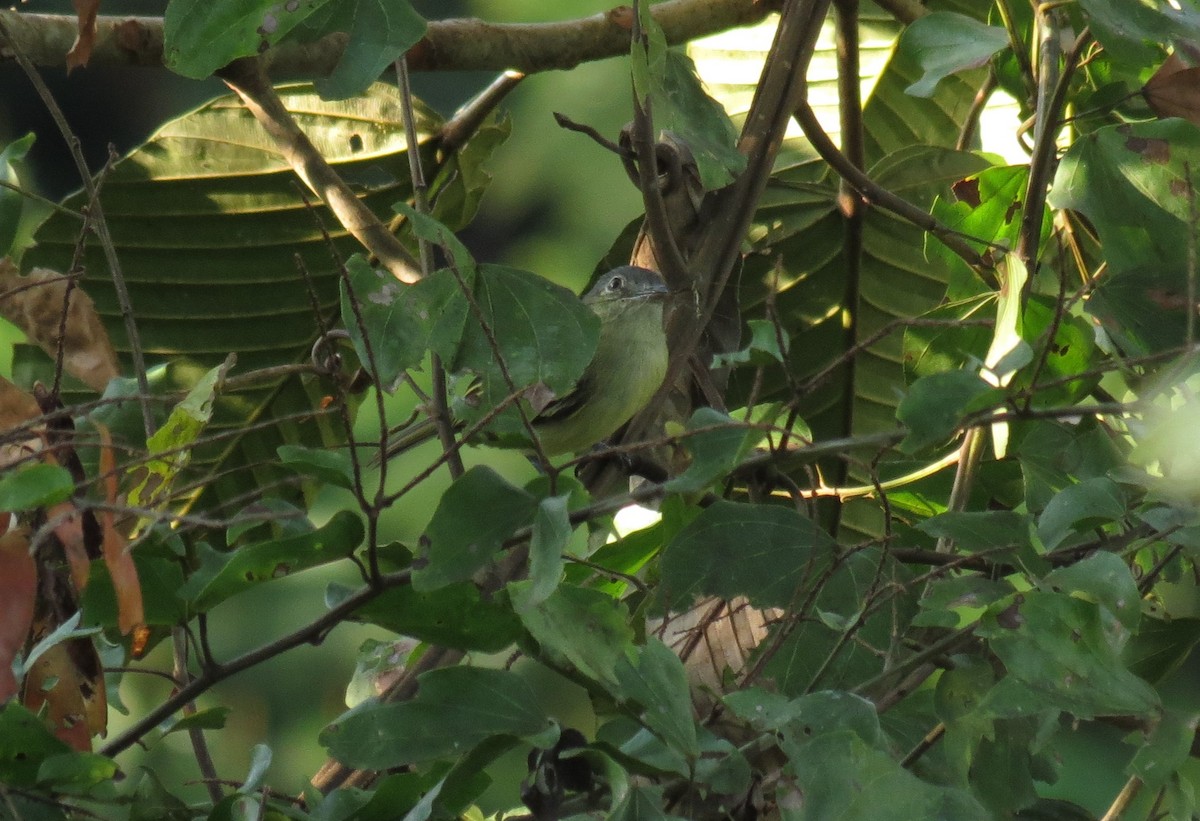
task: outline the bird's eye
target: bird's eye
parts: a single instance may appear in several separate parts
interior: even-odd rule
[[[620,276],[613,276],[610,280],[607,287],[608,291],[617,291],[622,289],[624,284],[623,278]]]

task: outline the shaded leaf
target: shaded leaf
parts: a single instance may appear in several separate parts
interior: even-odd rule
[[[477,571],[490,564],[504,541],[519,527],[530,522],[536,513],[538,502],[532,495],[510,484],[492,469],[484,466],[475,466],[457,479],[443,494],[430,522],[420,540],[418,555],[414,562],[413,585],[417,591],[431,591],[455,582],[467,580]]]
[[[231,553],[223,554],[210,550],[201,553],[202,565],[178,591],[178,595],[188,601],[192,612],[205,612],[220,602],[255,585],[285,577],[294,573],[344,558],[352,554],[362,540],[364,533],[362,522],[352,511],[338,511],[328,523],[312,532],[244,546]]]
[[[584,675],[602,685],[612,692],[621,692],[615,672],[620,661],[632,652],[633,632],[629,625],[629,615],[624,605],[599,591],[571,586],[561,585],[550,597],[540,604],[519,614],[523,624],[545,653],[557,660],[571,665]],[[510,586],[519,597],[531,582],[513,582]]]
[[[380,769],[427,761],[465,752],[480,741],[495,735],[535,737],[554,727],[541,708],[534,693],[521,677],[506,671],[460,666],[431,671],[421,676],[417,696],[407,703],[373,704],[350,712],[322,731],[320,741],[335,758],[351,766],[368,769]]]
[[[704,431],[682,438],[692,459],[684,473],[666,483],[666,487],[670,492],[687,493],[699,491],[718,479],[723,479],[758,442],[763,437],[761,433],[712,408],[702,407],[695,410],[687,424],[687,431]]]
[[[1062,594],[1031,592],[1005,612],[1003,621],[993,612],[982,621],[979,632],[1003,663],[1008,674],[989,692],[982,709],[995,716],[1034,715],[1048,709],[1062,710],[1084,719],[1099,715],[1149,715],[1159,708],[1159,697],[1147,683],[1130,673],[1121,662],[1121,651],[1131,633],[1095,604]]]
[[[569,494],[541,499],[533,520],[529,551],[529,586],[521,589],[522,595],[514,596],[514,606],[520,613],[545,601],[556,590],[563,573],[563,551],[567,545],[573,530],[570,522],[568,508]]]
[[[1039,518],[1038,525],[1039,536],[1048,549],[1053,549],[1063,542],[1072,532],[1104,523],[1120,520],[1126,513],[1125,498],[1118,485],[1107,477],[1095,477],[1065,488],[1055,495],[1047,505]]]
[[[349,489],[353,487],[353,468],[349,455],[343,451],[322,450],[296,445],[282,445],[276,450],[281,463],[301,473],[333,486]],[[230,539],[234,541],[235,537],[231,532]]]
[[[659,594],[661,603],[673,609],[688,608],[696,596],[713,595],[729,599],[743,594],[757,607],[786,606],[806,579],[815,579],[832,558],[835,542],[811,521],[801,517],[790,507],[735,503],[721,500],[708,507],[671,541],[663,555]]]
[[[513,643],[520,635],[521,625],[511,608],[497,601],[483,599],[477,587],[471,583],[463,582],[449,585],[430,591],[421,591],[408,587],[398,587],[385,592],[354,612],[353,619],[381,626],[396,633],[441,646],[490,653],[499,652]]]
[[[621,696],[641,704],[640,720],[684,756],[693,760],[700,755],[687,675],[683,664],[673,651],[660,641],[651,636],[644,646],[638,647],[632,660],[627,656],[618,660],[615,671]]]
[[[969,371],[949,371],[920,378],[911,386],[896,410],[896,418],[908,428],[908,434],[899,446],[906,452],[913,453],[931,446],[945,443],[957,429],[967,414],[982,407],[990,400],[998,399],[1000,395],[976,374]]]

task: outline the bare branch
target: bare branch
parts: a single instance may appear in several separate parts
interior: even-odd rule
[[[431,20],[425,37],[408,53],[411,70],[519,70],[527,73],[572,68],[582,63],[628,54],[630,35],[619,14],[606,12],[579,19],[537,24],[495,24],[476,19]],[[772,4],[761,0],[669,0],[654,6],[654,15],[670,43],[675,44],[727,29],[757,22],[772,10]],[[89,65],[163,66],[163,26],[161,17],[98,17],[96,39]],[[0,14],[16,43],[38,65],[62,65],[79,29],[74,15],[26,14],[4,9]],[[302,78],[327,76],[342,57],[349,36],[337,32],[312,43],[285,43],[268,53],[270,73]],[[0,49],[0,60],[12,56],[8,49]]]

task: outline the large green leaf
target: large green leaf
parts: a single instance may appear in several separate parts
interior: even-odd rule
[[[148,142],[116,165],[104,180],[101,197],[128,290],[143,349],[150,364],[172,359],[176,363],[168,375],[171,389],[187,389],[201,373],[236,352],[238,360],[230,375],[307,360],[320,323],[313,313],[314,299],[327,323],[336,316],[338,273],[318,221],[326,228],[337,252],[347,256],[357,244],[311,196],[302,197],[296,177],[252,115],[233,97],[222,97],[162,127]],[[211,505],[288,480],[275,463],[275,448],[288,442],[327,447],[345,437],[333,420],[308,418],[331,388],[314,379],[280,378],[218,399],[213,421],[197,449],[189,477],[194,485],[219,467],[224,475],[209,485]],[[403,128],[395,89],[377,85],[362,96],[343,103],[322,102],[308,85],[281,88],[281,97],[320,152],[378,214],[388,214],[392,203],[411,194]],[[97,242],[85,246],[83,287],[94,300],[126,371],[130,373],[129,345],[108,266]],[[37,246],[26,253],[25,263],[66,271],[77,246],[79,223],[56,212],[37,231]],[[47,377],[49,362],[39,351],[28,351],[16,371],[21,382]],[[418,107],[419,138],[425,142],[439,125],[435,114]],[[78,194],[66,202],[76,209],[85,203]],[[122,443],[138,449],[140,441]]]

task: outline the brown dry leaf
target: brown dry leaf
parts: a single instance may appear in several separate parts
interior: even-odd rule
[[[1190,68],[1176,55],[1172,53],[1146,84],[1142,90],[1143,95],[1152,109],[1160,118],[1180,117],[1200,126],[1200,68]]]
[[[31,427],[28,423],[39,418],[41,411],[34,397],[0,375],[0,471],[14,466],[27,460],[42,449],[42,440],[43,426]],[[27,435],[10,439],[8,434],[19,429],[28,430]]]
[[[96,425],[101,441],[99,464],[99,475],[103,478],[108,509],[98,513],[103,536],[103,554],[117,598],[118,608],[118,625],[122,635],[129,635],[131,631],[138,630],[135,636],[135,643],[145,625],[142,593],[137,572],[126,538],[116,527],[113,509],[118,503],[118,487],[115,459],[108,430],[100,425]]]
[[[45,708],[56,736],[78,751],[91,751],[91,736],[104,734],[107,727],[107,699],[101,663],[93,645],[89,639],[76,638],[55,645],[38,658],[31,667],[25,680],[23,702],[28,709],[37,712]],[[39,623],[33,632],[36,640],[51,632],[53,625]]]
[[[53,358],[57,353],[64,302],[68,294],[68,278],[48,269],[35,269],[22,278],[15,266],[5,258],[0,260],[0,314],[16,325]],[[119,374],[116,354],[92,301],[78,286],[70,290],[64,345],[64,364],[67,370],[94,390],[102,392],[109,381]]]
[[[66,56],[66,65],[69,72],[76,67],[85,66],[90,59],[96,36],[96,18],[99,10],[100,0],[73,0],[73,5],[78,18],[78,31],[77,38]]]
[[[65,501],[51,507],[46,511],[47,519],[53,526],[53,531],[62,546],[75,588],[81,594],[86,587],[90,572],[90,558],[84,531],[82,513],[72,501]]]
[[[12,662],[24,646],[33,622],[37,575],[36,565],[29,551],[29,531],[25,527],[4,533],[0,538],[0,704],[5,703],[18,693],[18,683],[13,673]]]

